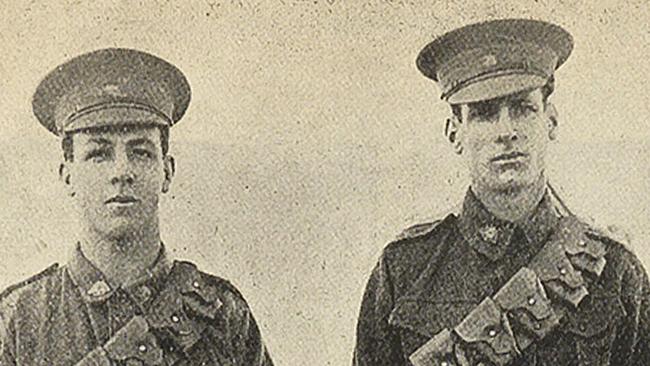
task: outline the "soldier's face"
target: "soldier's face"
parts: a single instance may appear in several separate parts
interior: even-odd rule
[[[545,165],[544,161],[549,141],[554,138],[556,123],[553,106],[545,104],[541,90],[514,94],[506,97],[488,101],[461,105],[462,120],[458,125],[458,146],[467,160],[474,189],[501,190],[514,190],[540,182],[543,177]]]
[[[62,175],[71,195],[77,203],[85,227],[107,238],[118,238],[143,229],[147,225],[158,225],[158,206],[160,194],[168,189],[173,173],[173,160],[168,156],[162,156],[160,129],[152,127],[145,128],[115,129],[77,133],[73,135],[73,161],[63,163]]]

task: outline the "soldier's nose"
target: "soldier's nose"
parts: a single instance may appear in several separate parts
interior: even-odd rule
[[[133,184],[135,179],[135,175],[132,173],[126,173],[114,176],[111,180],[111,184],[125,183],[126,184]]]
[[[507,106],[502,106],[499,111],[497,123],[499,129],[497,138],[499,142],[515,141],[519,139],[519,135],[513,119]]]

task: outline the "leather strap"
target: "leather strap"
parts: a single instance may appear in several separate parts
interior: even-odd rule
[[[534,343],[542,339],[558,326],[568,311],[573,311],[589,293],[584,276],[599,277],[604,269],[606,249],[605,244],[586,235],[589,228],[572,215],[560,219],[558,226],[549,240],[532,260],[518,271],[506,284],[468,313],[466,317],[452,329],[444,329],[410,355],[410,361],[416,366],[434,365],[463,366],[487,361],[499,366],[506,366]]]

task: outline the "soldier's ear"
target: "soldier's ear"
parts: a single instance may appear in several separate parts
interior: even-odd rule
[[[75,194],[74,188],[71,181],[71,171],[69,166],[66,162],[62,162],[59,167],[59,177],[60,181],[64,184],[64,188],[69,196],[74,197],[76,193]]]
[[[461,154],[463,150],[460,135],[461,131],[460,126],[461,122],[457,116],[453,115],[446,119],[444,133],[447,140],[452,146],[454,150],[457,154]]]
[[[545,112],[547,117],[548,125],[548,134],[550,140],[554,140],[557,138],[558,118],[558,113],[556,108],[553,103],[547,101],[545,108]]]
[[[171,185],[172,179],[175,173],[175,162],[174,157],[168,154],[163,158],[163,162],[164,178],[162,186],[162,192],[167,193]]]

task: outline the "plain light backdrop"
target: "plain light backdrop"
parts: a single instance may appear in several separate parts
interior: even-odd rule
[[[175,256],[196,261],[205,270],[230,279],[248,299],[277,365],[341,365],[350,364],[357,312],[364,284],[383,247],[405,227],[440,216],[461,200],[467,184],[464,166],[443,139],[443,123],[449,108],[439,100],[438,87],[415,69],[415,56],[435,35],[474,21],[515,16],[549,20],[565,26],[575,37],[575,52],[557,74],[557,89],[552,98],[560,113],[559,137],[550,154],[547,174],[572,209],[605,225],[617,225],[630,235],[633,247],[646,264],[650,264],[649,133],[650,9],[647,1],[499,1],[490,6],[483,1],[294,1],[290,0],[224,1],[4,1],[0,6],[0,144],[0,285],[4,287],[37,272],[54,261],[64,261],[75,239],[75,214],[58,181],[57,169],[61,158],[60,141],[40,126],[32,115],[30,99],[37,84],[53,67],[76,54],[104,47],[131,47],[154,53],[177,65],[187,75],[194,93],[185,118],[171,130],[171,151],[177,159],[177,175],[161,206],[164,241]]]

